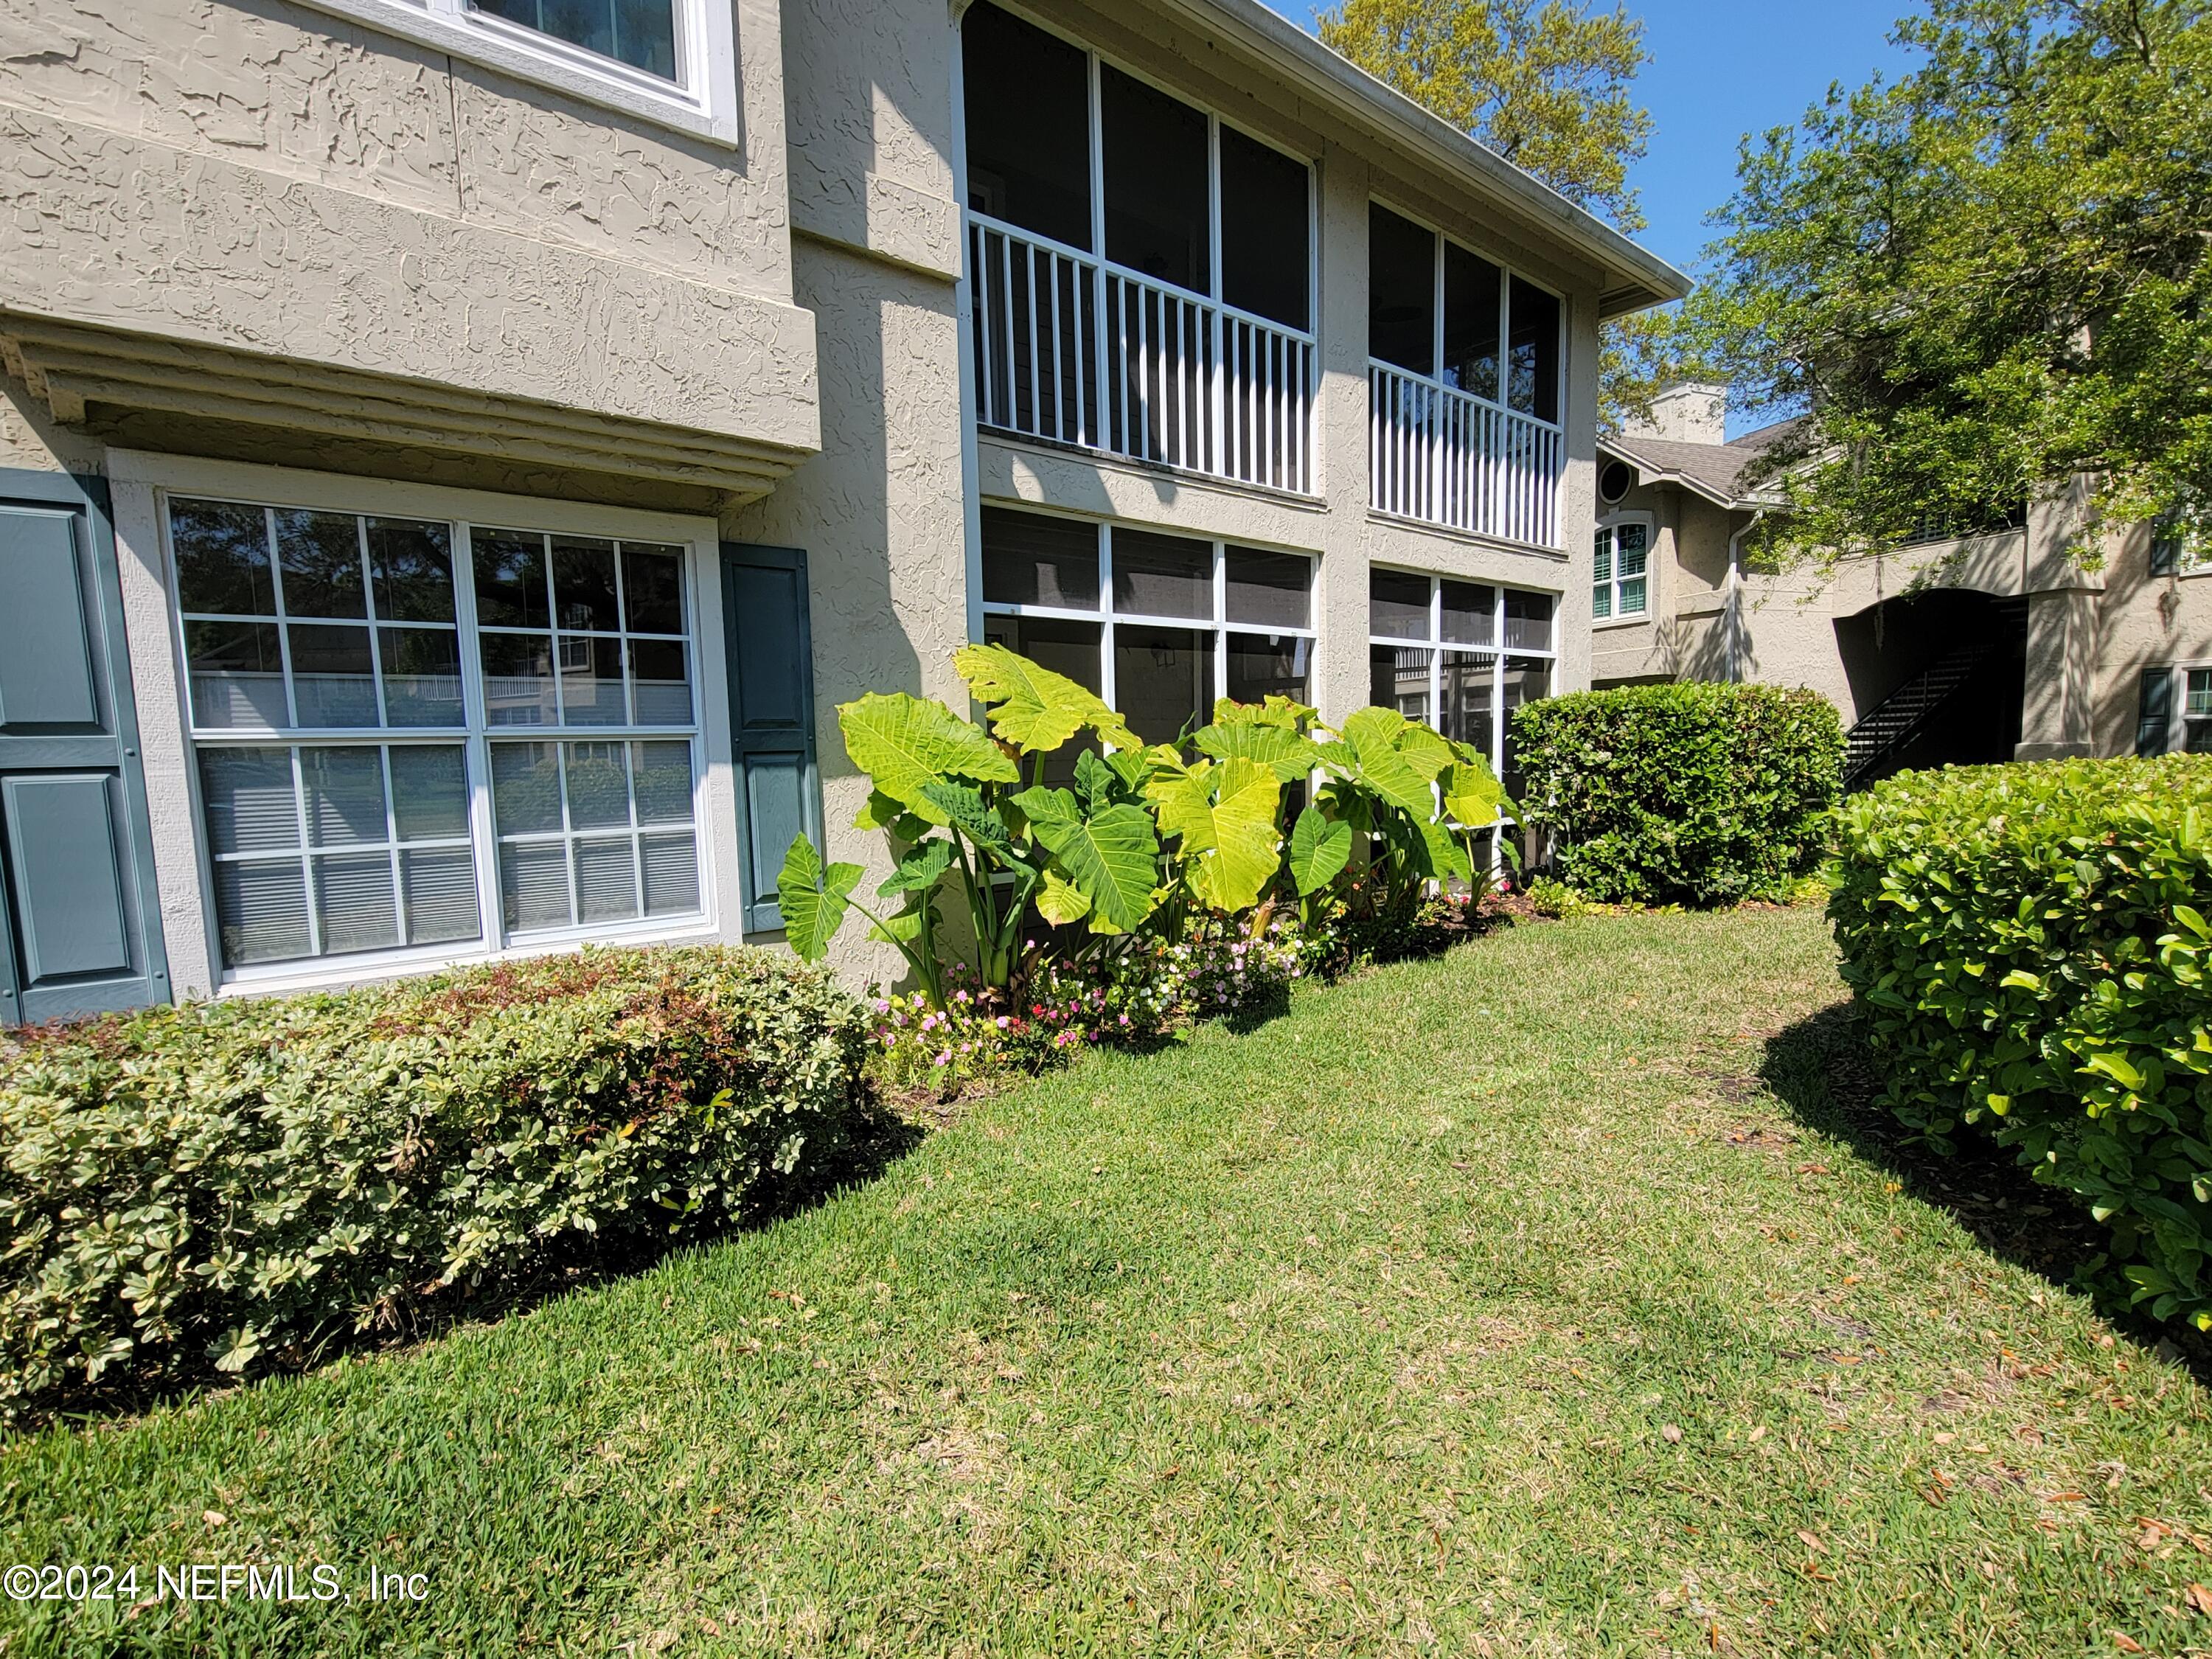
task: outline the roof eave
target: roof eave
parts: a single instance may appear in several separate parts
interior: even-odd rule
[[[1310,34],[1255,0],[1164,0],[1166,3],[1268,59],[1349,120],[1406,143],[1480,192],[1547,228],[1602,273],[1599,309],[1601,318],[1616,317],[1684,298],[1694,286],[1688,276],[1406,96],[1344,58]]]

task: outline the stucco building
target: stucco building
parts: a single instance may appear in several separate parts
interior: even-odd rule
[[[880,861],[877,838],[848,828],[865,792],[837,740],[834,706],[872,689],[961,698],[949,657],[963,641],[1000,637],[1097,688],[1162,738],[1218,695],[1296,691],[1334,716],[1378,697],[1503,752],[1510,706],[1589,679],[1599,321],[1682,293],[1679,274],[1248,0],[21,0],[0,23],[0,1020],[36,1019],[152,1000],[324,984],[597,939],[775,937],[775,873],[793,833],[817,834],[833,855]],[[856,978],[890,966],[850,944]]]
[[[1748,568],[1743,550],[1753,526],[1774,504],[1747,477],[1753,461],[1785,428],[1778,425],[1726,441],[1723,388],[1681,385],[1662,395],[1648,423],[1601,441],[1592,574],[1592,683],[1599,687],[1674,679],[1735,679],[1812,687],[1835,702],[1851,735],[1849,782],[1857,785],[1907,767],[2212,749],[2212,590],[2178,544],[2142,526],[2093,536],[2094,557],[2080,557],[2083,504],[2075,494],[2033,501],[1984,535],[1925,542],[1885,555],[1777,574]]]

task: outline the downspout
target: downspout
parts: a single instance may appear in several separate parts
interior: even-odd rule
[[[973,244],[965,216],[968,197],[966,155],[963,18],[972,0],[951,0],[948,9],[953,36],[951,83],[951,170],[959,207],[960,272],[956,287],[957,345],[960,409],[960,483],[964,552],[965,643],[981,643],[983,639],[978,393],[975,343],[977,285],[969,263]]]
[[[1731,684],[1742,682],[1745,653],[1742,624],[1742,540],[1765,519],[1765,508],[1754,510],[1750,519],[1729,538],[1729,564],[1726,579],[1725,619],[1727,659],[1727,680]]]

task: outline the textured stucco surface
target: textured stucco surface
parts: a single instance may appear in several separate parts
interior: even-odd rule
[[[789,281],[775,8],[747,3],[739,20],[748,88],[747,143],[743,153],[575,100],[371,27],[275,0],[8,0],[0,101],[292,179],[319,182],[428,213],[458,217],[775,300],[788,300]]]
[[[204,349],[232,349],[804,450],[815,441],[812,318],[791,302],[779,99],[752,125],[745,154],[664,131],[370,30],[271,0],[242,6],[198,0],[131,5],[11,0],[0,92],[0,307]],[[777,14],[748,5],[759,36],[748,74],[774,75]]]
[[[791,211],[794,228],[947,278],[957,277],[961,261],[959,198],[952,172],[955,62],[958,38],[951,8],[942,0],[792,0],[784,15],[783,42],[787,76]]]
[[[866,866],[866,893],[890,872],[884,836],[850,827],[869,787],[845,756],[835,707],[871,691],[905,691],[967,708],[965,690],[951,666],[951,655],[967,639],[966,565],[961,477],[962,423],[953,285],[832,246],[802,241],[794,250],[797,293],[821,319],[823,446],[769,496],[725,519],[722,533],[733,541],[801,547],[807,551],[817,728],[830,855]],[[856,919],[841,937],[836,958],[852,982],[898,979],[901,963],[889,946],[868,944]]]

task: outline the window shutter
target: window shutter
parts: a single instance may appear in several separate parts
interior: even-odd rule
[[[724,543],[721,555],[733,757],[746,864],[745,931],[775,931],[782,927],[776,896],[776,882],[790,844],[800,834],[823,847],[823,812],[815,737],[806,560],[802,550]]]
[[[2181,567],[2183,537],[2182,526],[2175,516],[2169,514],[2154,521],[2149,552],[2149,569],[2154,576],[2170,576],[2178,574]]]
[[[2169,751],[2175,673],[2168,667],[2155,667],[2142,671],[2140,684],[2139,714],[2136,741],[2136,753],[2139,756],[2162,755]]]
[[[112,544],[94,488],[63,475],[0,471],[0,1024],[81,1015],[166,1000],[169,986],[154,915],[152,860]]]

